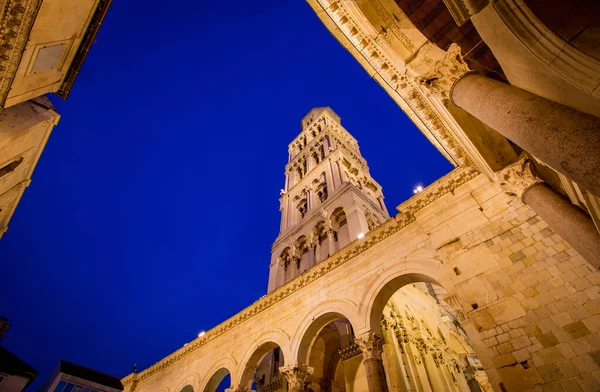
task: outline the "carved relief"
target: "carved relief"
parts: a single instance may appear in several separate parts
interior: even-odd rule
[[[304,388],[304,384],[308,376],[312,374],[314,369],[310,367],[305,364],[292,364],[290,365],[283,366],[279,368],[279,369],[286,379],[290,389],[295,388]]]
[[[35,20],[37,13],[42,1],[40,0],[8,0],[4,8],[2,18],[0,21],[0,107],[3,107],[18,67],[27,42],[29,38],[29,34]]]
[[[534,169],[530,160],[527,156],[522,155],[518,161],[497,172],[496,175],[497,181],[507,194],[514,196],[516,196],[521,199],[525,191],[534,185],[543,181],[534,174]]]
[[[450,90],[455,81],[469,71],[468,65],[464,61],[461,52],[461,48],[456,43],[452,43],[443,59],[433,65],[433,70],[417,78],[418,82],[427,87],[432,94],[443,100],[450,100]]]
[[[363,354],[363,360],[374,359],[381,360],[381,354],[383,347],[383,338],[379,335],[371,331],[369,331],[361,336],[356,338],[355,342],[360,348]]]

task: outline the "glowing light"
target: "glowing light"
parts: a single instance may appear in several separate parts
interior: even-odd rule
[[[186,343],[182,346],[184,347],[187,346],[188,343]]]
[[[423,191],[423,186],[419,185],[417,186],[413,189],[413,193],[415,194],[419,193]]]
[[[362,232],[358,234],[357,237],[359,239],[365,238],[364,237],[364,232],[363,234]]]
[[[201,337],[205,335],[205,331],[201,331],[198,335],[198,337]]]

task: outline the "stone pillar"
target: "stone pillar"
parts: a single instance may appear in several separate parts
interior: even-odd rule
[[[600,131],[600,118],[586,114],[507,84],[474,73],[470,73],[458,79],[452,88],[450,97],[453,103],[468,112],[556,170],[596,195],[600,197]]]
[[[314,369],[304,364],[292,364],[290,365],[283,366],[279,368],[279,369],[286,379],[288,386],[288,392],[303,392],[306,380],[310,374],[312,374]]]
[[[512,86],[469,71],[468,67],[463,60],[459,45],[452,44],[444,58],[435,64],[432,71],[419,77],[418,81],[428,87],[430,92],[444,100],[450,99],[454,105],[460,107],[554,169],[596,195],[600,196],[600,134],[600,118],[576,110]]]
[[[383,339],[378,335],[370,331],[356,338],[356,342],[359,346],[362,352],[363,358],[363,363],[366,373],[369,392],[388,392],[387,386],[381,354],[383,342]]]
[[[497,173],[498,181],[507,193],[517,196],[543,219],[564,239],[588,261],[596,268],[600,270],[600,235],[591,219],[580,209],[554,191],[533,174],[530,160],[522,158],[514,164],[508,166]]]
[[[353,204],[345,209],[346,216],[350,238],[350,241],[353,241],[357,239],[359,234],[366,234],[369,230],[367,221],[363,210],[359,205]]]

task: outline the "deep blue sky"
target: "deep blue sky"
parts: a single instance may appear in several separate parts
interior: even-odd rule
[[[277,235],[279,222],[278,199],[284,180],[287,146],[299,130],[300,119],[314,106],[330,106],[341,116],[343,125],[357,138],[375,179],[383,186],[388,208],[393,215],[396,205],[411,196],[415,183],[428,184],[452,169],[390,98],[328,32],[305,1],[298,1],[177,2],[131,0],[114,2],[68,100],[52,99],[63,117],[51,137],[7,232],[0,244],[4,282],[0,311],[13,325],[3,344],[41,372],[31,391],[45,380],[60,358],[122,377],[130,372],[134,362],[142,370],[194,338],[200,330],[208,329],[241,310],[266,292],[271,244]]]

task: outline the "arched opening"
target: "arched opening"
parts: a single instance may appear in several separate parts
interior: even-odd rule
[[[280,373],[279,368],[284,365],[284,357],[281,349],[275,342],[266,342],[259,346],[253,353],[247,363],[243,373],[240,385],[246,387],[250,390],[254,390],[258,392],[265,391],[277,391],[285,385],[284,376]]]
[[[313,234],[317,243],[315,250],[315,264],[320,262],[328,258],[330,254],[327,233],[324,222],[322,221],[315,226],[313,230]]]
[[[336,251],[341,249],[347,245],[351,242],[350,235],[347,223],[346,215],[342,207],[337,207],[333,212],[331,216],[332,221],[334,229],[334,240],[336,243]]]
[[[306,381],[306,391],[323,391],[334,392],[367,390],[366,375],[360,354],[354,341],[355,337],[351,322],[343,314],[332,312],[323,315],[314,320],[305,333],[300,343],[297,362],[307,364],[312,370]]]
[[[382,361],[389,390],[408,390],[453,391],[468,392],[474,390],[488,391],[489,384],[487,377],[461,324],[465,317],[460,310],[456,310],[446,302],[447,293],[433,278],[420,274],[408,274],[394,278],[382,287],[374,298],[369,315],[369,328],[382,337]]]
[[[224,392],[228,388],[229,388],[231,384],[231,380],[230,373],[228,369],[223,367],[214,372],[204,388],[203,392]]]
[[[296,242],[296,246],[298,251],[297,270],[298,275],[310,268],[310,261],[309,248],[306,236],[300,236]]]
[[[190,385],[186,385],[186,386],[182,388],[180,392],[194,392],[194,388]]]

